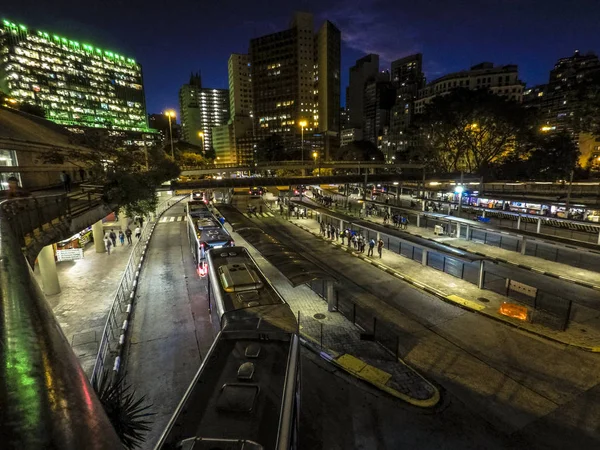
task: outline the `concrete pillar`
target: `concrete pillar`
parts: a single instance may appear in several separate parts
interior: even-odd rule
[[[336,305],[336,301],[334,287],[334,282],[330,280],[326,280],[326,295],[328,306],[328,311],[331,312],[335,311]]]
[[[127,218],[124,208],[119,211],[119,225],[120,229],[124,231],[127,227],[129,220],[128,216]]]
[[[480,267],[478,285],[479,289],[483,289],[484,287],[484,273],[485,275],[484,266],[484,260],[480,260]]]
[[[380,239],[380,232],[377,232],[376,235],[376,241],[377,243]]]
[[[527,254],[526,253],[526,247],[527,239],[524,237],[523,236],[521,243],[521,248],[520,253],[523,255]]]
[[[424,213],[425,209],[425,205],[426,203],[424,197],[421,201],[422,210]]]
[[[104,241],[104,234],[102,221],[100,220],[92,225],[92,231],[96,253],[102,253],[106,252]]]
[[[450,215],[451,215],[451,205],[453,204],[449,203],[448,204],[448,209],[447,214]]]
[[[466,238],[464,239],[469,240],[470,238],[469,239],[470,234],[470,225],[468,224],[466,224]]]
[[[600,244],[600,231],[599,229],[598,240],[597,242],[599,246]]]
[[[43,286],[43,290],[46,295],[52,295],[60,293],[61,291],[57,272],[53,246],[52,245],[48,245],[43,248],[38,256],[38,262]]]
[[[461,225],[458,221],[456,224],[456,236],[459,240],[461,237]]]
[[[427,250],[423,249],[422,254],[422,264],[423,266],[427,266],[428,254]]]
[[[421,215],[419,214],[417,214],[416,226],[419,228],[420,226],[420,219]]]
[[[340,219],[340,229],[341,231],[344,230],[344,221]]]
[[[520,230],[521,221],[521,217],[522,216],[518,215],[517,222],[517,230]]]
[[[486,216],[486,211],[484,208],[482,211],[482,217],[485,218]]]
[[[537,226],[536,233],[538,233],[538,235],[541,231],[541,218],[538,218],[537,222]]]

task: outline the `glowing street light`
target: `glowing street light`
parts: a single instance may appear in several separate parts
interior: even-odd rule
[[[317,165],[318,152],[314,151],[312,155],[314,159],[315,165]],[[318,167],[318,176],[320,176],[320,167]]]
[[[303,156],[304,152],[304,139],[303,135],[304,133],[304,129],[307,125],[307,121],[306,120],[302,120],[298,123],[301,127],[301,151],[302,157],[301,155],[302,162],[302,164],[304,160]]]
[[[199,130],[198,135],[200,138],[202,142],[202,146],[203,152],[205,152],[204,143],[204,132]]]
[[[172,124],[171,119],[175,120],[176,118],[176,112],[173,110],[168,110],[163,113],[168,117],[169,127],[170,142],[171,150],[171,155],[174,161],[173,137],[172,136]]]

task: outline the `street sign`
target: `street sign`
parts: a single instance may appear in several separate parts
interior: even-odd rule
[[[75,248],[71,249],[56,250],[57,260],[60,261],[70,261],[82,259],[84,258],[83,249],[81,248]]]

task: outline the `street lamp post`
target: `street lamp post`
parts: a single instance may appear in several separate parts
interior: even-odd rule
[[[303,165],[304,159],[304,136],[303,138],[304,129],[307,125],[307,121],[305,120],[303,120],[299,122],[299,124],[301,127],[301,159]]]
[[[205,153],[204,142],[204,132],[199,130],[198,135],[201,139],[202,144],[201,144],[203,152]]]
[[[317,164],[318,152],[314,151],[316,152],[313,152],[313,156],[315,163],[315,167]],[[320,176],[320,166],[321,165],[317,166],[318,170],[318,176]]]
[[[164,114],[168,117],[169,127],[170,143],[171,151],[171,155],[174,161],[174,149],[173,144],[172,127],[172,123],[171,119],[172,119],[176,118],[176,114],[174,110],[167,110]]]

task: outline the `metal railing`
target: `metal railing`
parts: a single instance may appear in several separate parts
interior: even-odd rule
[[[0,205],[0,293],[2,300],[0,327],[0,433],[2,437],[2,448],[39,449],[58,448],[68,450],[73,449],[92,448],[100,450],[123,448],[58,323],[49,305],[35,280],[22,251],[23,233],[40,227],[56,217],[66,215],[68,206],[63,195],[55,198],[7,200]],[[17,220],[19,213],[27,217],[22,221]],[[25,205],[33,208],[29,211],[20,209]]]
[[[102,334],[95,363],[90,379],[91,383],[100,383],[106,374],[118,372],[120,363],[119,353],[124,343],[124,338],[128,325],[128,318],[133,306],[133,302],[137,286],[137,278],[142,266],[142,258],[145,253],[147,244],[152,234],[154,224],[164,212],[186,196],[178,196],[165,201],[158,206],[156,212],[156,221],[149,221],[145,223],[141,236],[135,243],[115,293],[113,302],[108,312],[107,319]]]

